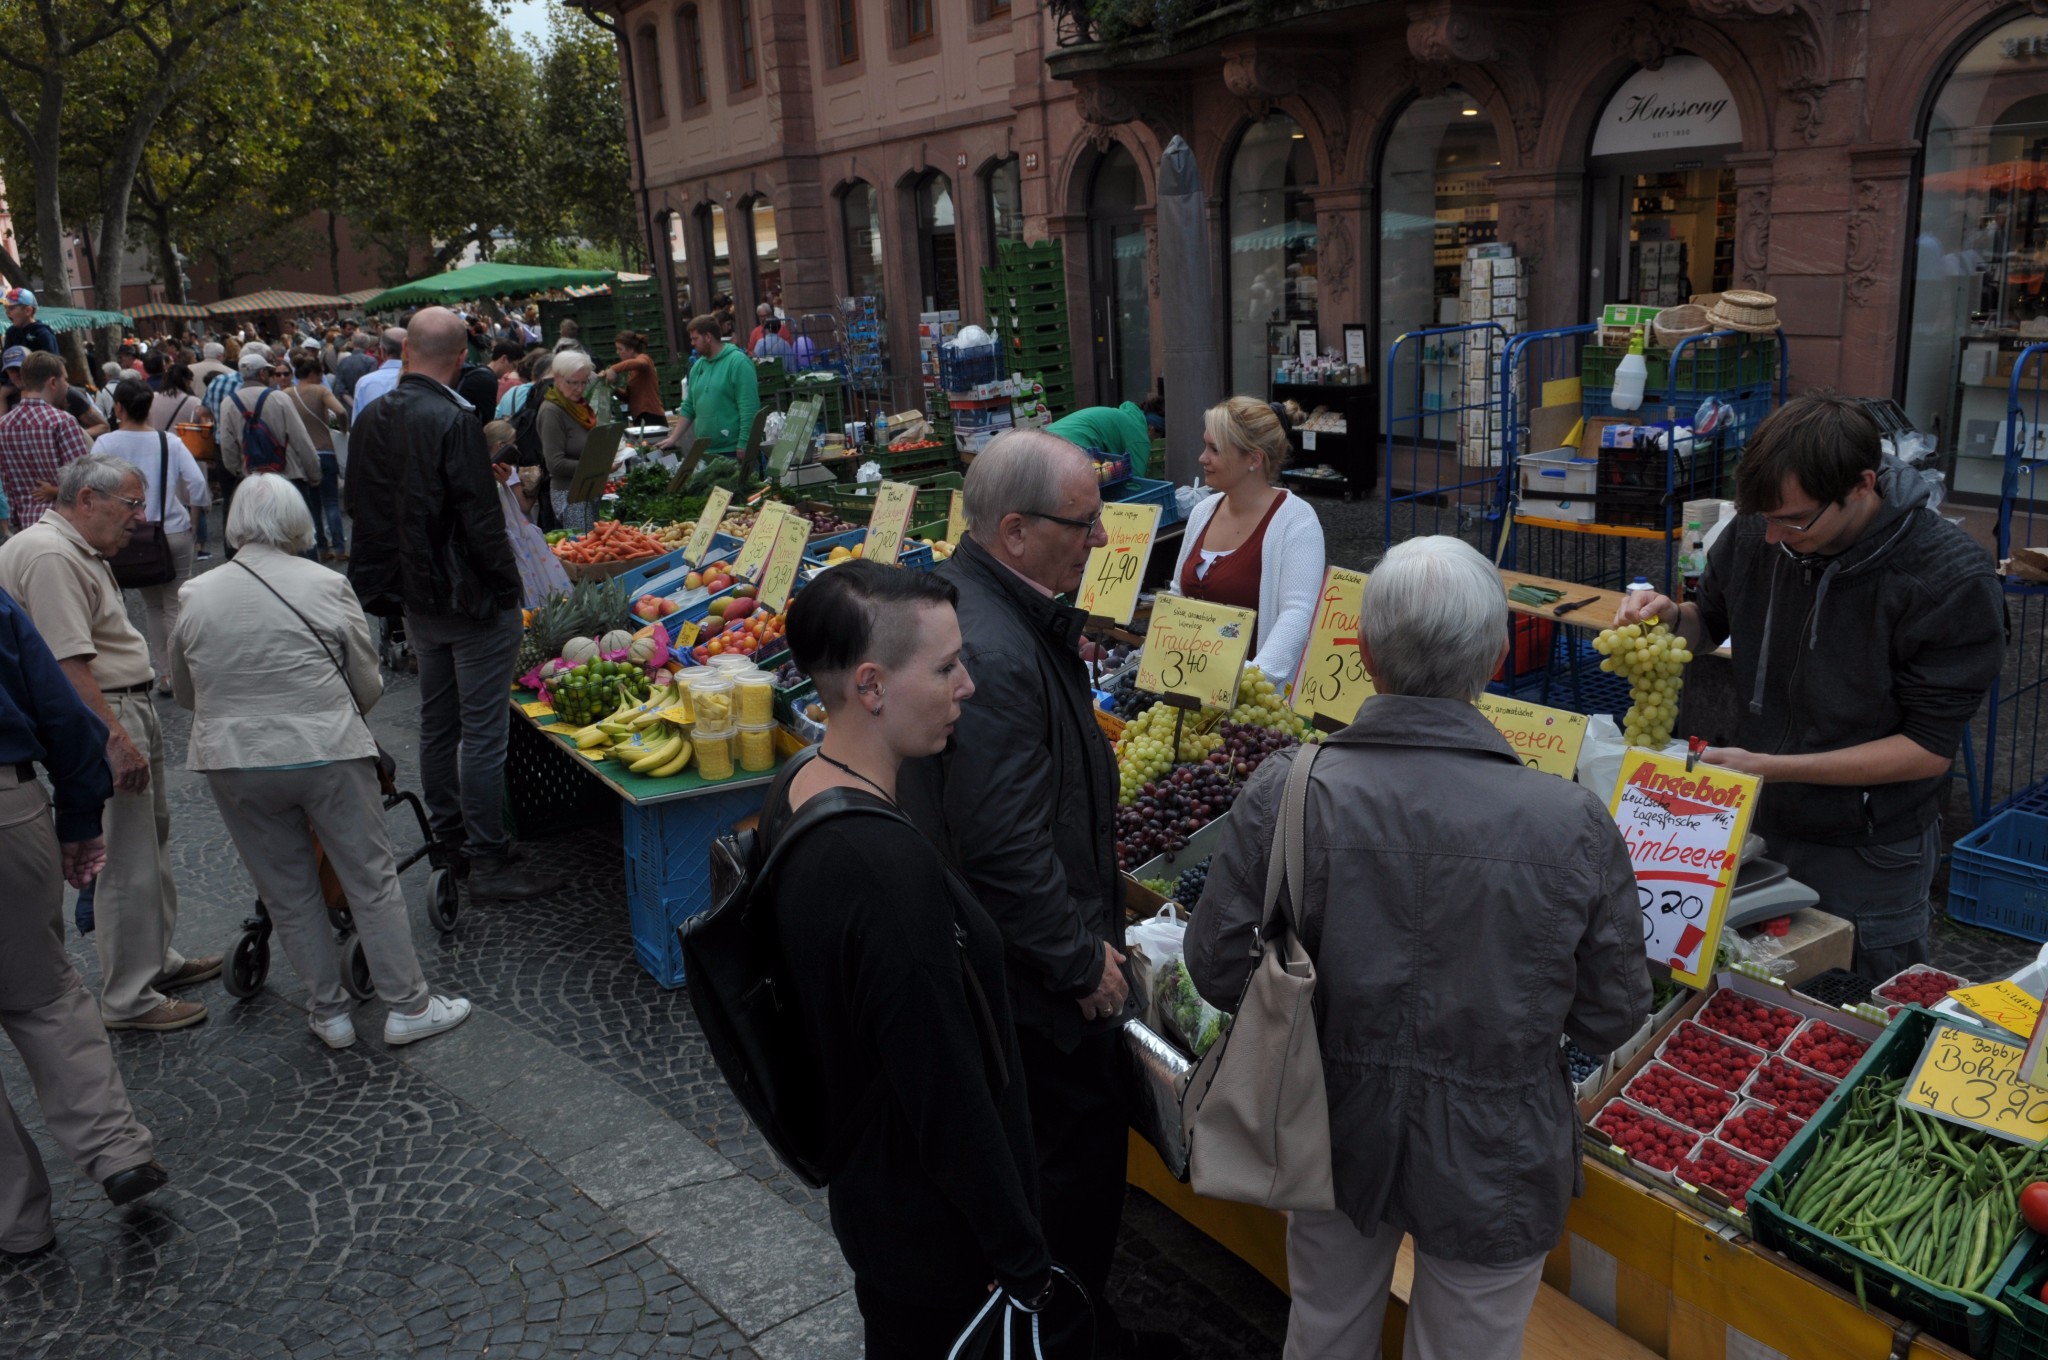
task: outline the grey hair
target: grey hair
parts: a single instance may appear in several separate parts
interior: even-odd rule
[[[59,474],[56,504],[67,507],[76,505],[81,494],[88,489],[102,495],[113,495],[131,479],[147,484],[136,464],[115,455],[94,453],[83,456],[65,465]]]
[[[1362,600],[1359,626],[1362,644],[1371,652],[1374,686],[1383,693],[1477,701],[1497,667],[1508,638],[1508,604],[1500,574],[1487,559],[1462,539],[1438,535],[1407,540],[1391,549],[1369,576]]]
[[[206,342],[202,347],[202,353],[205,360],[214,361],[220,360],[225,354],[224,346],[218,342]]]
[[[1005,516],[1014,513],[1055,513],[1059,505],[1062,478],[1076,471],[1087,471],[1092,478],[1092,466],[1086,453],[1070,441],[1042,431],[1016,430],[996,436],[975,459],[967,474],[964,491],[965,510],[970,524],[994,532]]]
[[[246,360],[247,356],[252,353],[256,354],[267,360],[274,358],[274,352],[269,344],[259,341],[250,341],[243,346],[242,359]]]
[[[381,332],[381,348],[385,359],[401,358],[404,354],[407,332],[403,327],[390,327]]]
[[[581,349],[558,351],[553,358],[549,376],[558,379],[573,379],[581,375],[588,375],[594,371],[595,365],[590,355]]]
[[[257,543],[285,553],[299,554],[313,547],[317,535],[302,493],[285,478],[273,473],[259,473],[240,482],[236,487],[226,526],[227,543],[238,549]]]
[[[555,357],[551,352],[543,351],[535,357],[532,369],[532,377],[535,382],[552,376]]]
[[[258,352],[258,346],[245,347],[238,361],[238,369],[241,376],[246,380],[252,381],[258,379],[272,367],[272,361],[267,353]]]
[[[116,361],[107,361],[101,365],[102,377],[117,380],[127,371]]]

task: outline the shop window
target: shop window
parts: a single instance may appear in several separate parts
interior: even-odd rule
[[[700,225],[702,247],[709,265],[710,302],[713,307],[731,298],[732,278],[727,216],[721,206],[713,204],[700,211]]]
[[[756,199],[750,210],[755,295],[757,302],[768,302],[780,315],[782,286],[775,210],[770,202]]]
[[[700,106],[708,101],[708,92],[701,18],[697,4],[680,6],[676,13],[677,51],[682,103],[686,108]]]
[[[1964,51],[1932,106],[1925,132],[1919,213],[1908,270],[1913,294],[1904,397],[1905,412],[1919,429],[1939,432],[1944,450],[1954,453],[1954,490],[1982,496],[1998,496],[2003,474],[2010,367],[2017,351],[2048,334],[2048,64],[2039,57],[2042,20],[2030,16],[2001,26]]]
[[[995,247],[1004,243],[1022,244],[1024,237],[1024,224],[1021,206],[1021,177],[1019,156],[1012,154],[990,166],[984,173],[989,220],[989,238],[991,242],[991,263]]]
[[[751,0],[727,0],[727,26],[731,50],[730,56],[734,90],[751,89],[758,81],[758,70]]]
[[[854,297],[873,297],[879,301],[884,293],[883,245],[880,230],[880,206],[878,191],[866,181],[855,181],[842,192],[843,245],[849,294]]]
[[[846,65],[857,61],[860,56],[857,0],[830,0],[827,10],[831,31],[830,38],[835,65]]]
[[[929,171],[918,181],[915,192],[920,266],[920,287],[924,311],[957,311],[960,306],[957,227],[950,178],[940,171]]]
[[[659,123],[666,118],[666,103],[655,26],[648,22],[635,31],[634,45],[642,119],[647,124]]]
[[[1105,404],[1143,398],[1152,390],[1150,272],[1144,183],[1139,166],[1128,149],[1117,143],[1099,162],[1091,184],[1089,201],[1091,301],[1098,399]]]
[[[1313,202],[1302,190],[1317,184],[1314,160],[1301,128],[1287,115],[1275,114],[1251,126],[1242,136],[1230,162],[1228,199],[1229,241],[1227,264],[1231,325],[1231,380],[1235,392],[1265,395],[1279,357],[1294,352],[1296,326],[1315,324],[1317,301],[1316,225]]]

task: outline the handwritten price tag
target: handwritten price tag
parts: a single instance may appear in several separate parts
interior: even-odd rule
[[[1145,568],[1152,549],[1161,512],[1159,505],[1135,505],[1113,502],[1102,505],[1102,523],[1109,542],[1090,553],[1076,605],[1092,616],[1110,619],[1119,624],[1128,624],[1135,610]]]
[[[871,514],[863,555],[866,559],[888,565],[897,565],[915,503],[916,488],[904,483],[883,481],[878,488]]]
[[[1155,602],[1135,684],[1142,691],[1185,698],[1206,705],[1228,709],[1235,706],[1238,685],[1257,621],[1255,611],[1163,593]]]
[[[1295,712],[1305,718],[1323,717],[1345,725],[1354,720],[1361,704],[1376,691],[1362,664],[1358,646],[1362,594],[1367,578],[1365,573],[1332,566],[1326,572],[1311,633],[1293,683],[1291,704]]]
[[[703,563],[723,517],[732,500],[730,488],[718,487],[709,492],[704,509],[694,527],[685,549],[684,559],[693,566]]]
[[[957,546],[968,531],[968,527],[964,503],[964,491],[955,490],[950,493],[945,537],[948,542]]]
[[[771,612],[778,612],[786,605],[802,562],[803,553],[808,540],[810,525],[804,518],[785,514],[780,519],[774,547],[764,568],[758,595],[761,607]]]
[[[1975,1128],[2020,1143],[2037,1144],[2048,1138],[2048,1091],[2021,1079],[2022,1046],[1942,1023],[1929,1036],[1918,1065],[1899,1097],[1901,1103],[1951,1122]]]
[[[769,502],[762,506],[752,529],[747,536],[734,569],[734,576],[758,583],[761,579],[761,572],[774,550],[781,521],[788,513],[781,502]]]
[[[1571,779],[1575,776],[1588,722],[1587,716],[1488,694],[1479,699],[1476,706],[1499,730],[1527,766]]]
[[[2033,1033],[2041,1012],[2041,1001],[2010,980],[2000,981],[1952,991],[1949,996],[1970,1011],[1996,1027],[2016,1035],[2027,1036]]]
[[[1675,981],[1702,989],[1713,970],[1723,920],[1760,784],[1754,777],[1703,764],[1688,773],[1685,761],[1632,748],[1624,759],[1610,807],[1628,848],[1637,881],[1648,958],[1670,966]]]

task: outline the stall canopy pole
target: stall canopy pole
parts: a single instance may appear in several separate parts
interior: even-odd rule
[[[1193,153],[1183,138],[1176,134],[1164,152],[1159,166],[1157,215],[1166,398],[1167,479],[1184,485],[1196,477],[1204,412],[1226,396],[1216,340],[1210,243],[1205,200]]]

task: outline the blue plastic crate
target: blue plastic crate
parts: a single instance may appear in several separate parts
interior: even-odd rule
[[[1107,489],[1104,499],[1129,504],[1155,504],[1161,507],[1160,527],[1180,522],[1183,517],[1179,511],[1174,485],[1167,481],[1136,477],[1131,477],[1120,485]]]
[[[2017,809],[2000,813],[1956,842],[1951,865],[1949,912],[1951,919],[2036,941],[2048,941],[2048,815]]]
[[[690,572],[692,566],[683,560],[681,548],[649,563],[621,574],[619,580],[629,600],[643,594],[670,596],[682,589],[682,581]],[[714,558],[737,553],[743,545],[743,540],[717,532],[713,537],[709,553]]]
[[[980,345],[964,346],[948,340],[939,346],[939,376],[942,389],[949,392],[966,391],[980,385],[997,381],[1002,360],[1000,344],[993,341]]]
[[[758,786],[716,791],[654,805],[625,804],[622,813],[628,910],[636,960],[661,985],[672,989],[684,985],[685,973],[677,933],[682,922],[710,906],[709,849],[714,840],[731,832],[738,821],[760,810],[767,789]]]

